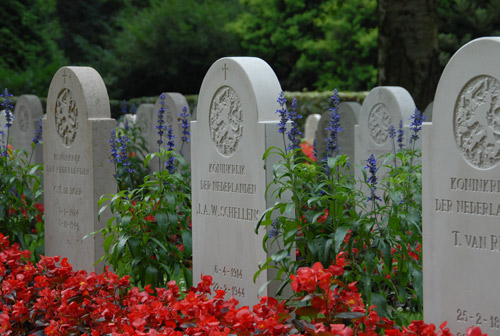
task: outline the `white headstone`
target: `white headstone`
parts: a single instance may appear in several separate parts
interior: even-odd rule
[[[338,107],[338,113],[340,117],[339,123],[343,130],[338,133],[338,139],[339,153],[347,155],[352,162],[355,157],[355,127],[358,123],[359,113],[361,106],[358,102],[341,102]],[[320,160],[325,156],[327,148],[327,142],[326,140],[330,133],[325,129],[329,127],[330,119],[330,112],[324,112],[321,116],[316,133],[316,146],[317,154]]]
[[[28,158],[31,156],[33,139],[40,120],[43,116],[43,109],[40,99],[35,95],[21,95],[16,102],[14,113],[14,120],[10,132],[12,141],[11,143],[14,150],[20,149],[26,151]],[[35,149],[32,159],[31,164],[43,164],[43,152],[41,144],[34,147]]]
[[[377,167],[379,167],[378,176],[380,178],[387,174],[387,170],[382,166],[383,162],[380,160],[380,156],[390,153],[394,151],[392,140],[389,135],[389,128],[392,124],[397,131],[402,120],[405,133],[405,144],[408,143],[409,136],[408,128],[411,123],[410,117],[415,111],[416,106],[411,96],[408,91],[401,87],[377,87],[372,89],[362,104],[359,116],[359,123],[355,128],[356,143],[355,156],[355,163],[362,167],[366,166],[366,161],[372,153],[377,160]],[[361,177],[361,171],[358,169],[358,176]]]
[[[500,335],[500,287],[497,282],[500,275],[500,101],[500,37],[487,37],[471,41],[456,52],[444,69],[438,85],[434,101],[434,110],[439,112],[433,118],[432,124],[424,123],[423,146],[423,257],[424,281],[424,318],[427,323],[440,323],[447,320],[451,332],[457,335],[465,335],[467,327],[478,324],[487,335]]]
[[[310,143],[311,144],[313,143],[316,136],[316,131],[318,127],[318,122],[320,121],[321,115],[319,114],[311,114],[306,118],[305,127],[305,131],[304,140]]]
[[[148,150],[147,154],[158,151],[158,145],[155,138],[153,136],[157,131],[154,127],[154,119],[156,122],[157,115],[154,109],[154,104],[140,104],[136,112],[136,124],[140,129],[140,133],[145,142],[145,146]]]
[[[132,125],[135,124],[137,116],[136,114],[132,114],[128,113],[121,116],[119,121],[117,123],[117,127],[122,128],[127,128]]]
[[[140,104],[136,112],[136,117],[135,121],[137,126],[141,128],[141,132],[146,141],[149,139],[146,139],[146,135],[149,135],[151,132],[150,128],[152,123],[151,121],[156,115],[154,109],[154,104]],[[154,133],[154,127],[152,131]]]
[[[94,266],[95,262],[104,254],[101,234],[82,240],[84,236],[97,230],[106,225],[108,213],[101,214],[101,223],[98,219],[98,200],[102,195],[116,192],[116,182],[113,176],[114,170],[113,164],[109,162],[110,154],[108,141],[112,130],[115,126],[115,120],[110,118],[110,107],[106,87],[100,76],[94,69],[87,67],[63,67],[56,72],[50,85],[47,102],[47,113],[43,120],[44,158],[45,231],[45,255],[50,256],[59,255],[67,258],[76,270],[83,269],[90,271],[103,269],[102,263]]]
[[[196,164],[192,164],[193,266],[195,283],[203,273],[213,275],[214,289],[225,289],[229,296],[233,295],[243,305],[256,305],[259,288],[268,281],[268,273],[262,272],[254,284],[253,278],[258,269],[258,264],[268,258],[262,247],[263,232],[255,234],[255,225],[265,209],[275,203],[264,198],[266,185],[272,180],[272,164],[261,159],[266,148],[280,145],[281,135],[277,130],[278,115],[274,112],[279,108],[277,100],[281,91],[279,81],[270,66],[259,58],[247,57],[230,57],[220,59],[211,66],[204,79],[200,91],[197,110],[197,120],[192,122],[192,151]],[[266,295],[266,289],[261,295]],[[266,172],[265,165],[269,168]]]

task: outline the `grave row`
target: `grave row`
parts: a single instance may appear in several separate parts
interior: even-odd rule
[[[466,325],[477,324],[490,334],[500,334],[500,288],[495,285],[497,271],[500,267],[500,227],[497,222],[500,211],[500,182],[499,178],[500,147],[500,38],[483,38],[472,41],[457,52],[446,67],[440,80],[433,105],[433,123],[425,123],[423,141],[423,219],[424,313],[426,322],[439,323],[446,320],[453,333],[464,334]],[[196,120],[191,122],[192,146],[184,155],[192,161],[193,249],[194,280],[202,274],[212,274],[216,288],[224,289],[238,298],[243,306],[257,303],[258,289],[268,281],[268,274],[262,272],[255,284],[253,278],[259,263],[267,257],[261,247],[263,233],[254,234],[255,223],[274,200],[264,198],[265,188],[272,178],[271,163],[259,160],[267,147],[281,145],[277,130],[279,104],[276,100],[281,90],[278,79],[269,65],[260,59],[248,57],[228,57],[216,61],[209,69],[200,89]],[[101,195],[117,191],[106,143],[116,122],[110,117],[109,101],[104,82],[95,70],[85,67],[63,67],[55,74],[50,86],[47,102],[47,113],[43,121],[43,139],[45,214],[45,247],[47,255],[63,255],[79,269],[96,270],[94,263],[103,253],[100,237],[82,240],[83,236],[100,228],[110,214],[104,213],[97,219],[97,201]],[[408,128],[415,105],[407,90],[397,87],[379,87],[372,90],[363,103],[341,103],[339,107],[343,130],[339,143],[340,151],[351,157],[356,164],[364,165],[370,153],[378,156],[392,151],[388,126]],[[155,147],[155,112],[167,104],[167,123],[174,121],[180,106],[187,106],[181,95],[169,95],[165,101],[139,107],[136,121],[146,132],[148,145]],[[23,96],[15,110],[17,132],[29,131],[41,114],[41,105],[29,96]],[[330,115],[326,113],[307,121],[305,139],[316,142],[319,156],[324,150],[325,129]],[[310,131],[310,123],[318,125],[316,132]]]

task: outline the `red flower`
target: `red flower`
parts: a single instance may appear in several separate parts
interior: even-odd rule
[[[156,221],[155,217],[152,215],[148,215],[144,217],[144,219],[145,221],[154,222]]]
[[[478,326],[472,326],[468,328],[466,332],[467,332],[467,336],[487,336],[487,334],[483,334],[480,327]]]
[[[300,145],[302,152],[313,161],[316,161],[316,158],[314,154],[314,150],[313,146],[310,142],[306,141],[302,141]]]

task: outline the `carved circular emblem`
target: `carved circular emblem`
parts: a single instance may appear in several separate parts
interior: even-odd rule
[[[27,109],[24,105],[21,105],[17,112],[16,117],[16,122],[18,125],[19,130],[23,132],[27,132],[29,123],[29,119]]]
[[[495,78],[486,75],[482,75],[473,78],[463,87],[457,98],[454,111],[454,131],[456,143],[463,156],[469,163],[478,168],[487,169],[496,166],[500,160],[500,82]]]
[[[372,108],[369,114],[368,125],[370,132],[371,137],[376,144],[381,144],[385,143],[388,138],[388,133],[389,127],[392,121],[389,112],[388,108],[382,103],[378,103]]]
[[[243,129],[243,114],[240,100],[236,92],[230,86],[222,86],[217,91],[212,99],[209,116],[209,125],[211,137],[219,153],[224,156],[229,157],[235,152],[242,137]]]
[[[70,146],[75,139],[77,133],[78,127],[78,109],[72,93],[68,88],[63,88],[60,92],[57,97],[56,101],[55,114],[55,119],[56,131],[65,146]]]

